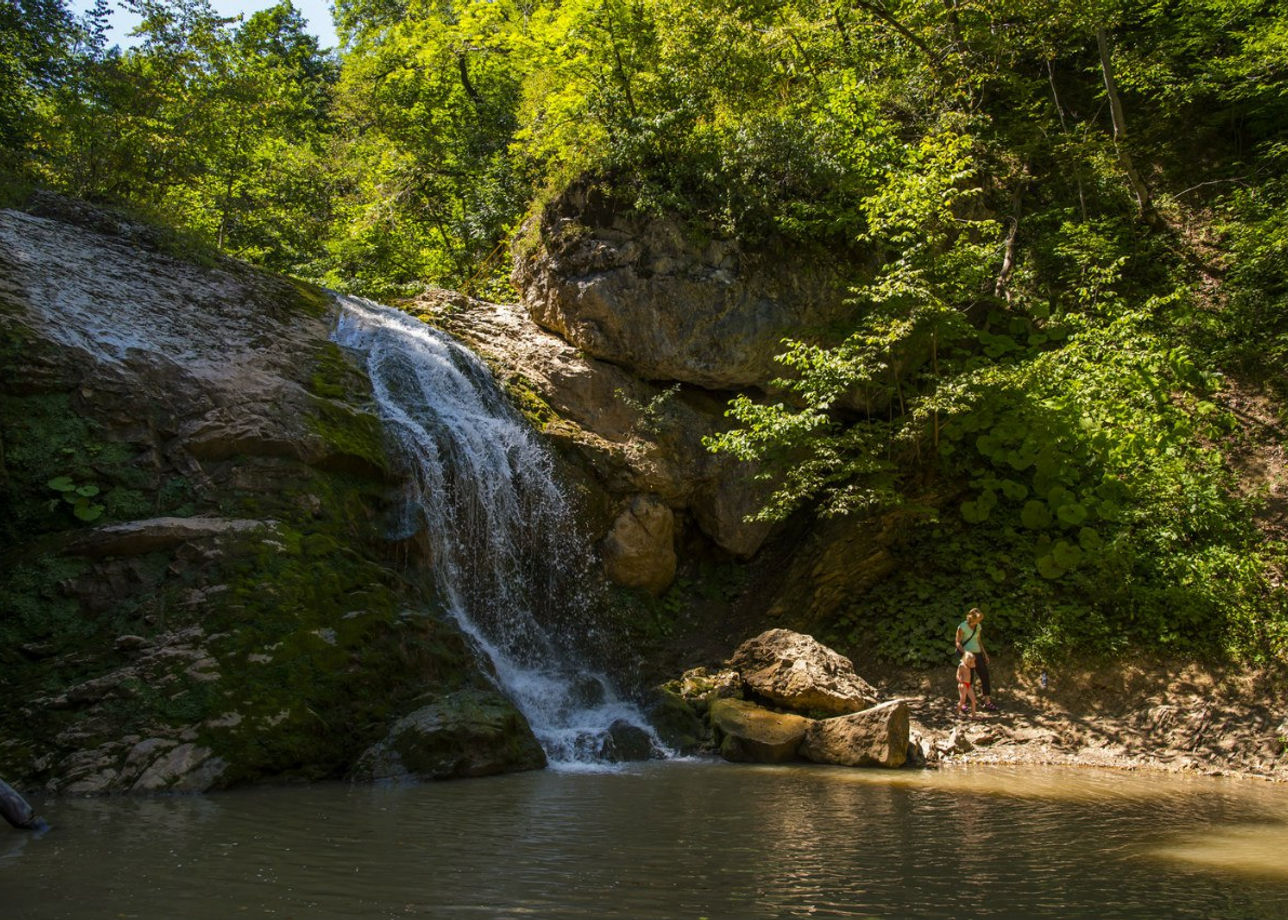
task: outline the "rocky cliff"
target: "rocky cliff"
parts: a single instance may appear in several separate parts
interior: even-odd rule
[[[73,793],[205,789],[265,779],[472,775],[541,766],[543,756],[521,716],[493,690],[459,631],[440,615],[416,538],[387,540],[403,473],[390,467],[366,376],[330,338],[338,307],[327,293],[183,247],[164,235],[94,210],[47,197],[26,211],[0,211],[0,551],[0,654],[11,698],[0,720],[0,774],[21,785]],[[515,269],[523,303],[489,304],[440,290],[410,305],[484,355],[515,403],[558,449],[608,579],[627,590],[624,626],[666,635],[688,660],[645,663],[644,674],[663,674],[710,651],[720,656],[768,621],[807,629],[888,572],[897,521],[854,522],[785,530],[749,520],[767,496],[754,468],[708,452],[702,438],[725,427],[724,408],[734,390],[757,392],[777,373],[772,357],[783,335],[818,335],[845,310],[839,263],[745,249],[659,219],[627,216],[590,192],[577,189],[549,208]],[[677,578],[709,560],[737,570],[701,623],[640,622],[681,608],[674,595],[641,615],[628,598],[666,595]]]
[[[679,557],[723,559],[745,564],[756,587],[741,600],[742,616],[754,629],[764,620],[811,629],[891,572],[901,521],[849,519],[790,532],[747,518],[761,508],[770,491],[755,467],[706,450],[702,438],[727,427],[726,404],[736,391],[762,397],[784,370],[774,359],[785,336],[825,341],[853,307],[846,302],[847,281],[870,269],[861,253],[829,253],[771,241],[754,248],[663,217],[632,215],[594,188],[575,186],[545,209],[529,230],[534,243],[517,254],[513,278],[522,303],[498,306],[439,291],[419,299],[417,308],[485,355],[530,416],[583,472],[582,480],[610,580],[659,595],[673,585]]]
[[[404,716],[431,701],[466,700],[487,718],[444,713],[453,733],[434,775],[475,774],[542,764],[536,743],[494,731],[506,718],[459,631],[445,622],[414,567],[404,566],[409,548],[385,541],[381,515],[398,489],[369,402],[369,383],[329,339],[337,305],[323,293],[217,258],[175,252],[175,243],[155,232],[51,197],[28,212],[0,211],[0,658],[7,695],[0,721],[0,774],[17,784],[73,793],[210,788],[248,781],[342,776]]]
[[[595,186],[574,185],[544,210],[536,229],[539,243],[516,261],[514,280],[529,314],[536,322],[597,359],[623,366],[644,380],[682,382],[714,391],[763,386],[781,373],[776,361],[783,337],[822,338],[852,309],[845,300],[856,267],[854,258],[780,241],[752,247],[670,218],[633,215]]]

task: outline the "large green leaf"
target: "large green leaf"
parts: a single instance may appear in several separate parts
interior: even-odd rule
[[[1045,502],[1034,500],[1028,500],[1021,511],[1021,521],[1025,527],[1035,530],[1043,530],[1051,525],[1051,515]]]

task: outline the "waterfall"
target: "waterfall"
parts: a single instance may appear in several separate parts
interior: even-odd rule
[[[646,733],[656,755],[665,749],[636,706],[619,698],[608,679],[586,663],[587,648],[596,638],[589,595],[589,562],[574,535],[572,508],[555,479],[553,457],[501,393],[486,366],[474,354],[446,334],[400,312],[357,298],[337,297],[342,310],[332,339],[364,357],[382,419],[399,460],[407,466],[409,492],[397,527],[404,538],[424,530],[437,587],[453,618],[491,663],[501,688],[526,717],[554,768],[585,769],[604,762],[609,739],[623,724]]]

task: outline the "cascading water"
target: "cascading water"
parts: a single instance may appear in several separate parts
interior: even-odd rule
[[[408,467],[409,493],[400,527],[406,536],[425,529],[437,587],[456,621],[491,662],[502,688],[526,716],[553,767],[588,768],[605,761],[611,738],[624,724],[646,734],[656,755],[666,751],[636,706],[619,699],[606,678],[585,664],[586,639],[594,639],[586,586],[588,561],[578,555],[570,506],[555,479],[552,457],[501,394],[487,369],[475,355],[447,335],[397,311],[355,298],[340,297],[341,313],[333,338],[337,343],[364,356],[378,406],[397,452]]]

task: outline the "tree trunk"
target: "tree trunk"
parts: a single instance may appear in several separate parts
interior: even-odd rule
[[[1127,176],[1137,200],[1139,212],[1143,217],[1152,218],[1153,212],[1152,203],[1148,189],[1135,167],[1127,146],[1127,126],[1124,112],[1114,75],[1107,36],[1104,28],[1100,27],[1095,31],[1101,62],[1103,78],[1109,102],[1114,132],[1114,143],[1120,164]]]
[[[1009,284],[1015,265],[1019,228],[1021,219],[1023,186],[1021,179],[1016,185],[1012,200],[1012,212],[1004,247],[1003,262],[995,281],[994,295],[999,298],[1004,298],[1009,305],[1012,299]]]

